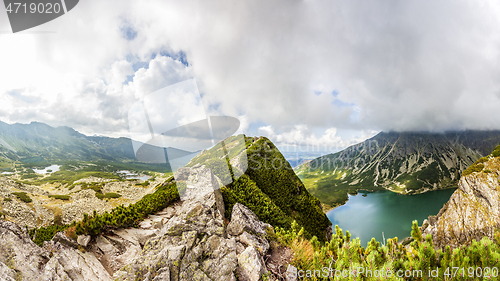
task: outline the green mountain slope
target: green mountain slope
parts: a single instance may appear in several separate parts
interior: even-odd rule
[[[130,138],[89,137],[84,135],[68,127],[62,127],[54,128],[46,124],[37,122],[33,122],[29,124],[7,124],[0,121],[0,157],[11,160],[19,160],[25,162],[37,162],[62,160],[105,161],[134,161],[135,157]]]
[[[481,157],[488,154],[500,141],[500,131],[465,131],[463,132],[450,132],[441,134],[433,133],[381,133],[362,143],[350,147],[340,152],[323,156],[297,167],[295,171],[304,182],[309,191],[328,207],[333,207],[346,203],[348,193],[354,194],[360,189],[373,191],[385,189],[404,194],[415,194],[435,189],[456,188],[461,172]]]
[[[321,241],[331,236],[331,223],[321,209],[320,201],[309,193],[304,185],[296,175],[290,165],[271,141],[264,137],[251,138],[240,135],[224,140],[225,146],[217,145],[209,150],[203,152],[191,160],[187,166],[193,166],[197,164],[203,164],[211,167],[215,174],[224,177],[224,173],[217,173],[223,168],[219,159],[227,159],[226,163],[230,162],[232,176],[238,177],[236,181],[222,188],[223,195],[226,208],[226,217],[230,217],[232,206],[238,202],[245,205],[257,214],[262,221],[288,229],[292,221],[296,220],[298,224],[304,227],[309,236],[316,235]],[[248,167],[243,175],[242,173],[244,163],[248,159]],[[244,141],[244,145],[239,144]]]

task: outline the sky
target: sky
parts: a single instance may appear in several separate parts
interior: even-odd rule
[[[34,28],[13,34],[4,7],[0,7],[0,121],[11,123],[43,122],[53,126],[70,126],[86,135],[129,136],[128,112],[133,105],[158,89],[189,79],[195,80],[209,115],[234,116],[241,122],[239,131],[250,135],[264,135],[277,142],[307,145],[336,150],[364,140],[382,131],[436,131],[475,129],[500,129],[500,2],[496,1],[240,1],[107,1],[83,0],[66,15]],[[166,111],[181,105],[175,101],[164,105]]]

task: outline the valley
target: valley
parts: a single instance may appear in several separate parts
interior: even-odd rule
[[[465,132],[431,133],[380,133],[374,137],[337,153],[322,156],[299,166],[294,169],[309,191],[320,200],[326,209],[331,209],[344,204],[348,199],[348,194],[355,195],[361,190],[370,191],[388,190],[397,193],[410,195],[441,189],[456,188],[461,174],[464,170],[481,157],[490,153],[500,141],[500,131],[463,131]]]

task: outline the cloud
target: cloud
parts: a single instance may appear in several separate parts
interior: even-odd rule
[[[351,136],[347,139],[343,139],[338,133],[337,128],[329,128],[325,130],[317,137],[316,133],[304,124],[296,125],[289,129],[278,133],[271,125],[263,126],[258,129],[258,133],[266,136],[278,145],[290,147],[290,146],[308,150],[309,151],[335,152],[354,144],[361,142],[373,136],[379,132],[371,130],[367,131],[362,131],[356,136]]]
[[[272,136],[321,144],[344,144],[350,141],[340,134],[345,130],[355,130],[360,133],[383,130],[409,130],[500,129],[500,65],[500,4],[495,1],[406,1],[402,2],[372,1],[368,3],[356,1],[267,1],[233,3],[197,1],[193,2],[125,1],[84,1],[65,16],[33,29],[33,31],[55,31],[52,33],[0,34],[0,74],[3,80],[0,86],[1,120],[13,122],[43,121],[53,125],[67,125],[91,134],[124,135],[127,129],[126,113],[132,104],[155,90],[189,78],[195,78],[211,113],[241,117],[243,126],[249,129],[250,124],[263,124],[262,131]],[[23,88],[21,95],[37,102],[31,104],[15,98],[8,93]],[[8,30],[6,15],[0,12],[0,30]]]

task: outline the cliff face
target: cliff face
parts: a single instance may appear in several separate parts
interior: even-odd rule
[[[463,176],[459,181],[458,188],[436,216],[430,216],[429,219],[424,221],[422,228],[424,236],[431,233],[435,245],[442,248],[448,245],[455,247],[469,243],[474,239],[479,241],[482,237],[486,236],[492,239],[496,231],[500,226],[500,158],[493,155],[481,159],[481,160],[470,168],[470,172]]]
[[[79,236],[77,242],[60,231],[52,240],[39,247],[30,240],[25,230],[10,222],[0,222],[0,274],[2,280],[152,280],[238,280],[258,281],[265,274],[275,281],[275,276],[283,275],[287,269],[293,272],[293,267],[287,265],[286,252],[274,253],[280,249],[272,248],[267,234],[274,232],[273,227],[259,220],[256,214],[242,204],[236,203],[232,208],[231,220],[228,224],[224,222],[224,201],[215,176],[203,166],[194,166],[185,180],[187,188],[185,199],[174,204],[142,221],[139,228],[115,229],[90,239],[90,236]],[[282,256],[285,261],[278,264],[272,262],[272,255]],[[292,259],[289,253],[288,262]]]

